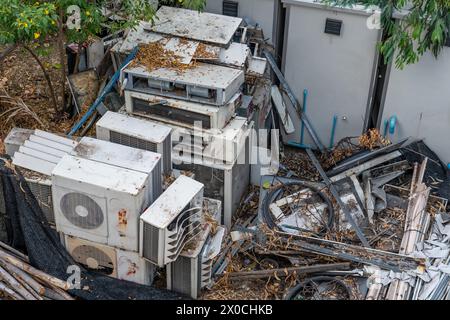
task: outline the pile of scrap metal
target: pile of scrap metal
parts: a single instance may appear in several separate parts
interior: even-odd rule
[[[239,280],[237,287],[242,286],[245,281],[264,279],[268,281],[263,289],[267,292],[268,284],[278,283],[278,293],[269,297],[283,297],[287,299],[339,299],[404,300],[446,299],[450,297],[449,277],[450,265],[450,215],[446,213],[448,199],[437,195],[440,190],[427,186],[424,181],[439,180],[431,176],[436,173],[428,168],[440,161],[431,154],[423,155],[420,163],[411,161],[409,154],[419,142],[403,141],[397,144],[384,143],[370,150],[363,147],[325,172],[322,166],[328,161],[319,161],[313,150],[305,150],[320,177],[317,182],[302,180],[291,171],[279,172],[279,176],[262,176],[258,202],[250,211],[258,211],[258,217],[245,221],[237,221],[234,230],[230,235],[228,251],[217,262],[216,276],[229,285]],[[236,263],[240,257],[245,261],[249,257],[258,263]]]

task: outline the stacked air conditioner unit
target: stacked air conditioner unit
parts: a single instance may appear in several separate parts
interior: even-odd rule
[[[163,171],[166,175],[172,170],[171,149],[171,128],[157,123],[151,123],[147,121],[131,117],[126,115],[113,112],[108,112],[96,123],[96,134],[98,139],[112,142],[118,144],[162,154]]]
[[[39,130],[30,130],[14,128],[10,132],[5,140],[7,143],[7,153],[13,158],[13,164],[19,167],[32,193],[35,197],[47,220],[51,224],[55,223],[53,207],[51,173],[53,169],[62,157],[76,146],[77,142],[60,136]]]
[[[213,259],[219,254],[225,231],[223,227],[219,227],[213,236],[210,232],[210,228],[206,227],[193,242],[194,244],[191,248],[185,249],[180,255],[177,260],[167,265],[166,269],[167,285],[167,289],[191,296],[194,299],[198,298],[201,289],[209,285],[212,281],[212,269]]]
[[[179,176],[167,189],[140,217],[140,245],[139,247],[141,256],[156,265],[161,267],[176,260],[183,249],[186,243],[193,239],[201,230],[203,222],[202,212],[204,185],[192,179],[185,176]]]
[[[152,285],[156,269],[154,265],[141,258],[137,252],[126,251],[71,236],[65,235],[65,247],[74,260],[86,268],[112,277],[145,285]]]
[[[127,113],[137,115],[173,125],[191,129],[201,126],[202,129],[209,130],[221,130],[229,123],[234,116],[241,103],[242,93],[236,93],[224,106],[214,106],[186,101],[184,101],[147,94],[129,90],[125,90],[125,95],[126,107]]]
[[[52,190],[56,224],[58,231],[98,243],[130,251],[138,251],[139,216],[151,203],[151,192],[147,191],[153,189],[148,174],[100,162],[90,160],[66,154],[52,172]]]
[[[78,145],[74,148],[70,154],[77,157],[114,166],[121,168],[143,173],[148,176],[148,181],[146,184],[152,187],[147,189],[149,201],[153,203],[162,192],[162,168],[161,155],[157,153],[147,151],[93,138],[85,137],[79,141]]]
[[[227,104],[240,89],[245,81],[245,75],[242,70],[210,64],[200,63],[193,68],[187,69],[180,73],[174,70],[163,68],[151,71],[147,71],[144,66],[134,66],[126,68],[122,71],[122,78],[124,82],[125,89],[148,94],[212,105],[221,106]]]
[[[250,180],[250,161],[249,152],[253,137],[252,132],[252,122],[250,125],[235,127],[239,129],[230,130],[230,136],[223,135],[219,136],[216,141],[213,139],[209,146],[204,149],[203,157],[199,158],[193,153],[184,152],[182,147],[178,146],[174,147],[172,156],[175,168],[181,170],[188,170],[194,173],[197,180],[205,185],[205,196],[211,198],[221,200],[223,209],[223,222],[227,227],[231,227],[232,216],[236,211],[242,197],[245,193],[248,187]]]

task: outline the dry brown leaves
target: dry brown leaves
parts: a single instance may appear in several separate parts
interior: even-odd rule
[[[162,68],[164,68],[176,71],[177,73],[181,73],[188,69],[195,67],[195,63],[187,64],[182,63],[182,57],[178,55],[172,51],[165,49],[164,45],[168,39],[162,39],[159,41],[143,45],[140,46],[136,57],[131,64],[131,66],[143,66],[150,72]]]
[[[200,43],[198,46],[194,55],[194,59],[216,59],[217,57],[217,55],[213,52],[209,51],[207,46],[203,43]]]
[[[381,147],[391,144],[389,140],[384,138],[377,129],[371,129],[366,132],[366,133],[359,137],[358,141],[360,146],[366,149],[373,150],[374,148]]]

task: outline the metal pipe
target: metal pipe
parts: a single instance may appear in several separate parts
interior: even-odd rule
[[[109,93],[113,88],[120,76],[121,70],[126,65],[135,57],[138,51],[138,47],[135,47],[129,56],[125,60],[122,64],[120,68],[116,71],[108,83],[105,87],[102,92],[88,110],[83,116],[78,123],[75,124],[70,131],[67,136],[72,137],[84,124],[92,115],[100,104],[104,99],[107,93]]]

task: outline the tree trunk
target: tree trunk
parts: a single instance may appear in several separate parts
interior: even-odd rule
[[[53,106],[55,110],[55,114],[59,113],[58,112],[58,106],[55,93],[54,90],[51,80],[44,66],[37,55],[33,52],[33,50],[28,47],[24,45],[23,47],[29,52],[39,65],[43,72],[45,78],[49,87],[52,100]]]
[[[0,63],[10,54],[16,49],[18,45],[17,44],[13,44],[13,45],[8,46],[4,51],[0,53]]]
[[[64,41],[64,24],[63,26],[64,20],[64,12],[62,6],[60,9],[59,7],[58,32],[58,45],[60,61],[61,69],[61,89],[60,93],[62,100],[61,104],[61,108],[62,112],[66,112],[65,95],[66,70],[66,57]]]

